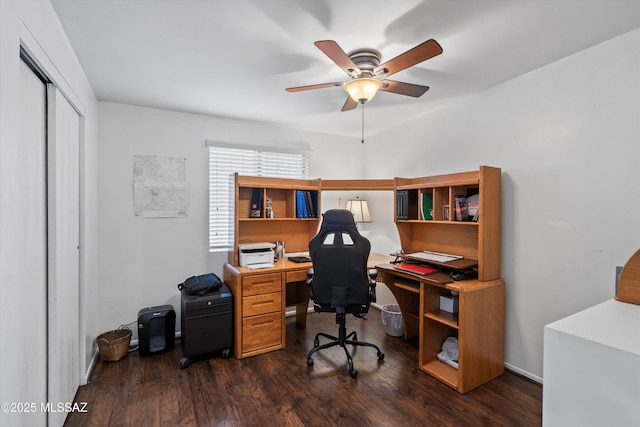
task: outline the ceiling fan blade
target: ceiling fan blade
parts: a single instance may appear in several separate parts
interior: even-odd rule
[[[442,48],[435,40],[430,39],[379,66],[374,69],[374,73],[379,77],[388,76],[403,70],[440,54],[443,52]]]
[[[321,40],[314,43],[320,50],[349,75],[351,76],[360,74],[360,70],[339,45],[334,40]]]
[[[415,97],[419,97],[423,95],[429,88],[428,86],[425,86],[402,82],[390,80],[382,80],[383,85],[380,90],[388,92]]]
[[[354,100],[349,96],[347,96],[347,98],[342,108],[342,112],[351,110],[356,108],[358,104],[358,102]]]
[[[289,92],[296,92],[309,90],[325,88],[330,87],[337,87],[342,86],[343,82],[334,82],[330,83],[327,83],[310,85],[302,86],[288,88],[284,89]]]

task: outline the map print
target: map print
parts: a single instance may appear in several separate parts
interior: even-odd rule
[[[134,215],[142,217],[186,217],[187,203],[186,158],[151,155],[134,155],[133,187],[134,199]]]

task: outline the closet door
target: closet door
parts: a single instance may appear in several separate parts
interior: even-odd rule
[[[79,343],[80,339],[79,312],[80,303],[79,290],[79,148],[80,122],[79,115],[69,103],[53,85],[48,85],[48,233],[49,240],[48,327],[49,344],[48,355],[48,402],[72,402],[79,385]],[[49,413],[49,426],[62,425],[66,416],[65,412]]]
[[[0,216],[2,223],[1,250],[2,256],[0,260],[3,276],[7,281],[3,283],[1,306],[2,323],[0,380],[3,385],[2,402],[37,403],[36,412],[0,412],[0,426],[46,425],[46,414],[40,411],[40,402],[47,401],[47,300],[46,141],[46,86],[34,72],[23,62],[19,61],[19,96],[15,111],[16,125],[19,129],[15,140],[6,142],[10,148],[3,152],[12,163],[6,167],[10,172],[1,176],[7,180],[1,196],[6,204]]]

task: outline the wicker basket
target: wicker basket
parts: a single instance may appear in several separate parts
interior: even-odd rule
[[[98,345],[100,356],[106,361],[117,361],[127,355],[129,349],[132,332],[129,328],[123,327],[116,330],[106,332],[98,336],[96,339]]]

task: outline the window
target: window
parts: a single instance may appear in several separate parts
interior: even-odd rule
[[[308,175],[310,152],[306,145],[301,149],[283,149],[272,147],[251,147],[206,141],[209,149],[209,242],[210,252],[225,251],[232,245],[232,236],[233,207],[231,203],[232,189],[231,174],[237,172],[242,175],[288,178],[307,179]]]

